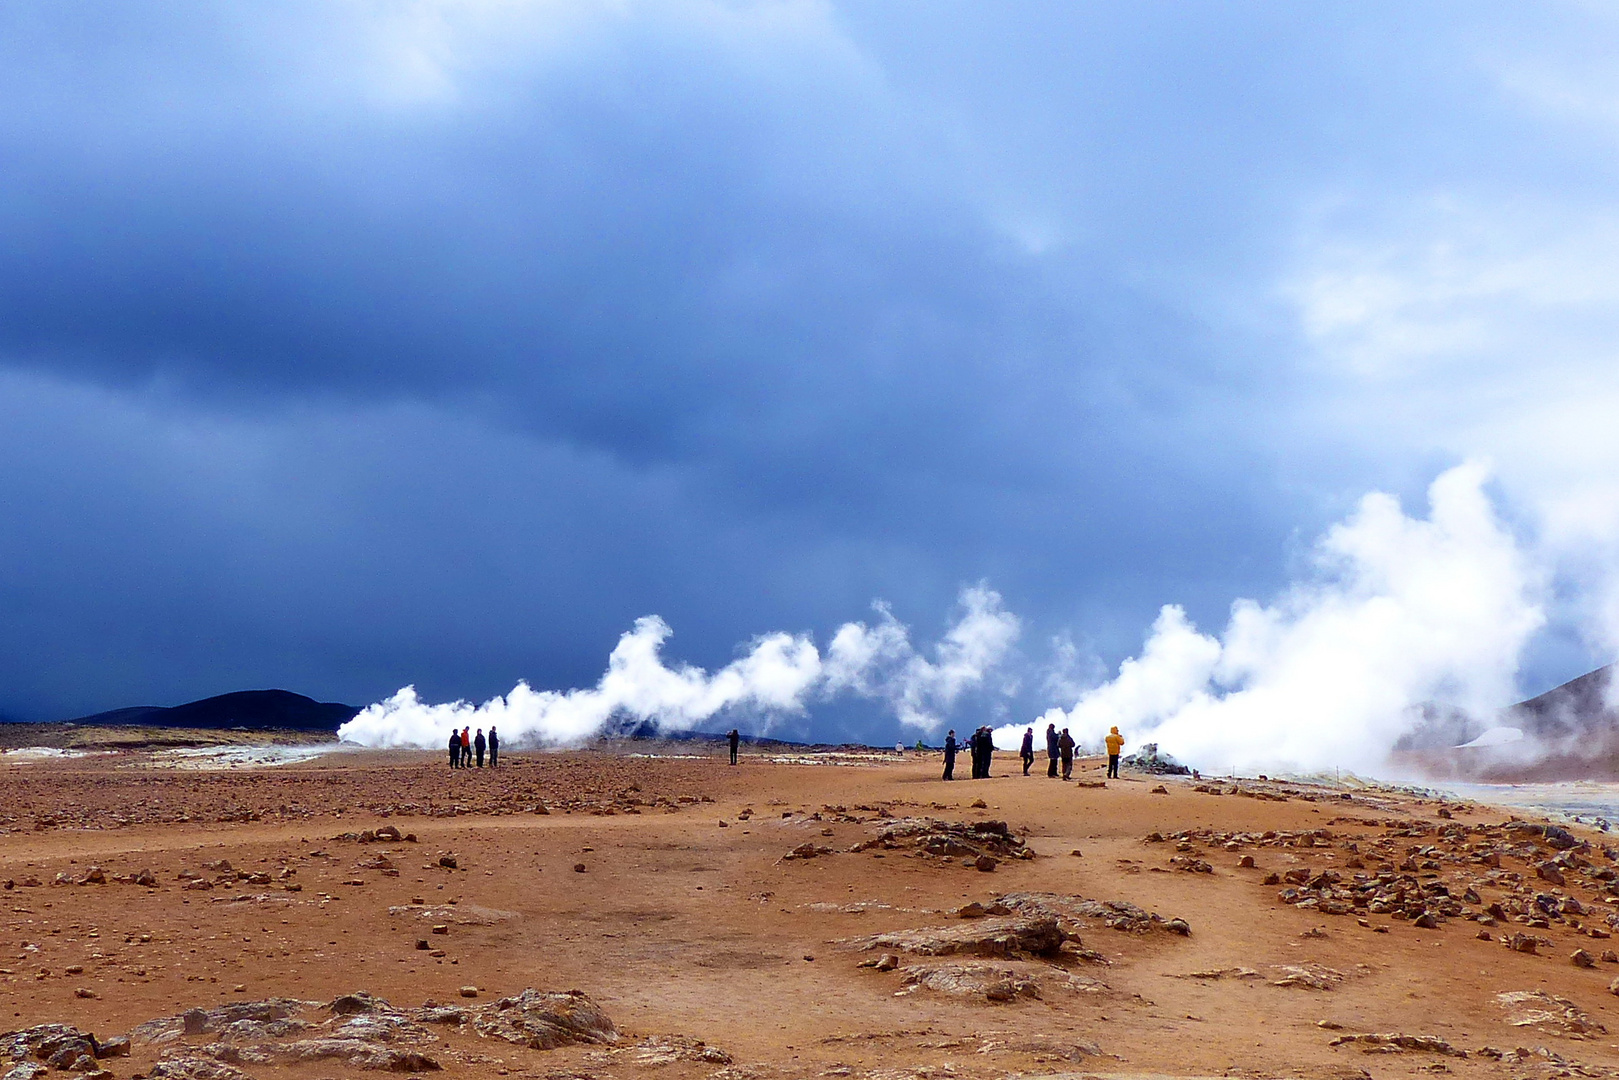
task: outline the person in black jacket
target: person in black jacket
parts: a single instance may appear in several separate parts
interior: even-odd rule
[[[727,737],[729,749],[729,764],[733,766],[738,765],[740,736],[739,731],[734,728],[728,732]]]
[[[979,749],[981,757],[980,778],[990,778],[994,751],[993,732],[989,726],[984,726],[979,729]]]
[[[1058,775],[1058,763],[1060,754],[1059,737],[1054,723],[1048,723],[1046,737],[1048,760],[1048,777],[1055,779]]]
[[[461,746],[459,732],[452,729],[448,744],[450,763],[452,769],[460,769]]]
[[[492,726],[488,734],[488,742],[489,764],[491,768],[495,768],[497,765],[499,743],[496,729]]]
[[[953,728],[948,733],[944,745],[944,766],[942,779],[948,781],[953,780],[953,773],[958,746]]]
[[[1031,766],[1035,760],[1034,745],[1034,735],[1032,725],[1024,733],[1020,749],[1020,759],[1022,763],[1024,776],[1028,776]]]
[[[478,729],[473,742],[473,746],[475,755],[476,767],[482,768],[484,764],[483,760],[486,748],[486,740],[482,729]]]

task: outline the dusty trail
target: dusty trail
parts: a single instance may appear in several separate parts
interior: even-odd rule
[[[1331,1076],[1474,1072],[1497,1076],[1606,1075],[1619,1068],[1619,999],[1606,992],[1619,964],[1601,960],[1619,903],[1600,833],[1561,853],[1543,833],[1493,829],[1508,819],[1496,808],[1439,807],[1387,792],[1354,796],[1290,785],[1128,777],[1101,789],[1018,775],[942,784],[930,759],[840,767],[571,755],[511,755],[502,770],[451,775],[435,753],[347,754],[272,770],[143,771],[140,754],[0,767],[0,879],[7,880],[0,940],[0,1028],[66,1022],[104,1038],[186,1010],[283,997],[324,1003],[361,989],[408,1011],[430,1000],[471,1010],[457,1023],[398,1014],[386,1065],[426,1067],[402,1046],[455,1074],[768,1080],[777,1077],[998,1077],[1010,1074]],[[257,1020],[232,1030],[133,1042],[132,1054],[94,1062],[119,1077],[225,1065],[258,1078],[355,1075],[350,1059],[290,1060]],[[619,1028],[619,1041],[535,1050],[474,1030],[497,1000],[525,989],[584,991]],[[945,930],[978,941],[997,925],[1048,917],[1072,940],[1040,956],[897,955],[887,971],[851,942],[888,932]],[[969,828],[998,820],[1012,827],[991,872],[970,868],[960,846],[995,837]],[[316,1008],[296,1015],[306,1050],[347,1020]],[[1335,1038],[1390,1033],[1443,1039],[1409,1048]],[[894,823],[921,816],[964,829],[910,833]],[[1499,943],[1514,932],[1545,940],[1531,956]],[[388,825],[416,840],[358,837]],[[991,909],[981,920],[957,916],[972,901]],[[1577,947],[1594,958],[1588,969],[1569,961]],[[147,870],[156,886],[118,882]]]

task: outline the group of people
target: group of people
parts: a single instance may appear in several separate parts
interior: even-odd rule
[[[452,729],[448,743],[450,767],[454,769],[475,767],[483,768],[486,749],[490,768],[497,767],[499,743],[496,728],[492,726],[486,738],[481,728],[473,736],[469,727],[465,727],[459,731]]]
[[[1076,743],[1066,726],[1059,732],[1054,723],[1047,726],[1046,747],[1048,758],[1048,778],[1060,778],[1065,781],[1071,779]],[[982,725],[965,742],[972,756],[972,779],[989,778],[994,749],[992,728]],[[1124,742],[1117,726],[1113,726],[1105,740],[1108,756],[1107,777],[1118,778],[1119,759]],[[1019,755],[1024,775],[1028,776],[1036,757],[1034,747],[1034,730],[1032,726],[1024,732]],[[944,746],[944,780],[953,780],[956,754],[960,748],[953,729],[948,733]]]
[[[971,778],[976,779],[989,777],[991,764],[995,750],[992,728],[982,725],[966,740],[965,746],[971,755]],[[954,729],[950,729],[944,745],[944,780],[953,780],[956,755],[963,744],[957,742]]]

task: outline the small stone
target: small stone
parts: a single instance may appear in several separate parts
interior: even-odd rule
[[[1425,911],[1412,923],[1415,927],[1423,929],[1437,929],[1439,924],[1436,918],[1432,913]]]
[[[438,935],[447,935],[449,932],[449,926],[446,924],[436,924],[431,927],[431,933]]]
[[[582,863],[577,863],[573,865],[573,871],[577,873],[585,873],[587,870],[586,864]]]
[[[1488,941],[1494,941],[1493,937],[1489,930],[1485,929],[1481,929],[1476,936],[1477,940]]]
[[[75,997],[83,999],[94,999],[98,997],[97,993],[92,989],[84,987],[79,987],[74,990]]]
[[[461,986],[458,990],[459,995],[464,998],[477,998],[480,992],[476,986]]]
[[[1596,960],[1590,953],[1583,949],[1577,949],[1571,955],[1570,959],[1574,966],[1584,968],[1590,968],[1595,966]]]
[[[1600,958],[1603,963],[1619,963],[1619,954],[1612,949],[1603,951]]]
[[[1256,867],[1256,861],[1253,855],[1242,855],[1238,862],[1238,867],[1247,869]]]
[[[973,861],[974,868],[981,872],[993,872],[996,868],[999,862],[994,858],[987,855],[980,855]]]
[[[883,972],[891,971],[897,968],[899,963],[899,958],[896,954],[890,953],[885,953],[879,958],[874,966],[876,970]]]
[[[982,903],[976,902],[972,902],[958,909],[957,916],[964,919],[977,918],[981,918],[987,915],[988,910]]]
[[[449,855],[441,855],[438,860],[438,865],[443,868],[454,869],[458,868],[458,863],[456,857]]]
[[[182,1033],[188,1036],[202,1034],[207,1030],[208,1020],[207,1013],[203,1010],[195,1007],[186,1011],[182,1016]]]
[[[970,804],[970,808],[981,809],[987,809],[987,803],[982,798],[976,799]]]
[[[430,943],[425,939],[417,939],[415,943],[415,949],[425,951],[430,949]]]
[[[1150,790],[1150,794],[1165,795],[1169,794],[1168,789],[1162,785],[1157,785]]]
[[[1185,920],[1180,918],[1172,918],[1164,924],[1164,929],[1181,936],[1190,936],[1191,930],[1189,923]]]
[[[1566,880],[1560,869],[1551,861],[1539,863],[1536,867],[1536,873],[1538,877],[1552,884],[1561,886],[1566,884]]]
[[[74,975],[83,973],[84,969],[82,965],[74,964],[63,968],[66,974]]]

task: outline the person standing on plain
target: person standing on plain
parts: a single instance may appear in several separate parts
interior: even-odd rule
[[[958,747],[954,729],[948,732],[944,745],[944,765],[942,779],[946,781],[954,780],[953,773]]]
[[[1048,759],[1048,778],[1058,778],[1058,765],[1060,754],[1059,737],[1054,723],[1048,723],[1048,728],[1046,734],[1046,739]]]
[[[1068,729],[1064,727],[1059,737],[1059,748],[1061,764],[1061,779],[1067,781],[1071,779],[1075,742],[1071,736]]]
[[[738,765],[739,755],[739,751],[740,735],[738,730],[734,728],[728,732],[727,737],[729,749],[729,764],[733,766]]]
[[[491,768],[495,768],[497,765],[499,743],[496,728],[492,726],[488,734],[488,742],[489,764]]]
[[[993,742],[993,731],[989,726],[984,726],[979,729],[980,733],[980,748],[982,757],[981,778],[990,778],[993,755],[996,749]]]
[[[461,748],[460,733],[452,728],[448,744],[450,763],[452,770],[460,768],[461,760]]]
[[[1108,755],[1107,778],[1118,778],[1119,759],[1124,742],[1117,726],[1113,726],[1105,740]]]
[[[1024,733],[1020,750],[1020,757],[1023,767],[1023,775],[1028,776],[1031,767],[1035,759],[1034,746],[1034,733],[1031,725]]]
[[[487,743],[482,729],[478,729],[475,737],[473,743],[476,767],[481,769],[484,765],[484,757]]]

